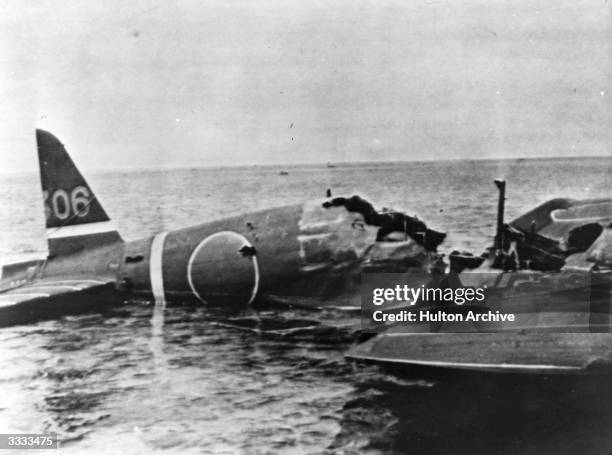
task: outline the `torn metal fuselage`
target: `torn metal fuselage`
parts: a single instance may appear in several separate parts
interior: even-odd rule
[[[558,198],[546,202],[520,216],[507,224],[500,223],[494,246],[480,257],[473,256],[468,253],[453,252],[450,256],[451,272],[460,274],[460,282],[465,286],[484,287],[488,289],[487,309],[523,314],[521,330],[534,328],[561,331],[609,332],[612,328],[610,284],[612,280],[612,199],[577,200]],[[498,220],[503,219],[498,213]]]
[[[122,249],[117,279],[126,299],[150,299],[160,302],[199,300],[208,304],[245,304],[257,301],[269,301],[308,306],[359,306],[360,274],[365,271],[406,272],[427,272],[439,258],[434,249],[422,240],[423,233],[387,232],[381,237],[383,226],[374,224],[368,217],[343,205],[311,201],[306,203],[266,210],[158,234],[154,237],[125,243]],[[392,242],[393,233],[402,238]]]
[[[459,272],[468,269],[479,269],[487,268],[505,271],[527,270],[546,272],[557,272],[567,269],[576,269],[587,270],[612,267],[612,246],[611,242],[612,218],[612,199],[575,200],[564,198],[556,198],[548,201],[520,216],[507,224],[499,223],[494,246],[478,258],[468,253],[453,252],[450,256],[452,271]],[[498,215],[498,220],[503,219],[503,215]]]
[[[390,324],[374,336],[352,347],[345,356],[354,360],[392,365],[396,371],[403,366],[413,369],[419,367],[499,373],[534,374],[612,375],[612,357],[610,353],[612,320],[612,199],[594,199],[588,200],[552,199],[508,223],[503,222],[503,191],[501,191],[497,220],[498,226],[493,246],[481,256],[455,251],[450,254],[450,274],[442,276],[440,288],[486,288],[486,301],[453,306],[449,309],[461,312],[513,314],[512,322],[484,325],[475,323],[470,327],[442,323],[422,324]],[[440,310],[442,304],[420,302],[418,309]],[[498,184],[500,191],[506,186]]]

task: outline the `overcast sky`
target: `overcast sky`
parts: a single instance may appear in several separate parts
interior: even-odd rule
[[[0,170],[37,170],[34,133],[36,126],[57,134],[82,169],[171,166],[202,166],[370,160],[412,160],[496,157],[610,155],[612,116],[610,81],[612,77],[612,27],[609,1],[370,1],[249,1],[239,2],[187,0],[27,1],[0,2],[0,93]]]

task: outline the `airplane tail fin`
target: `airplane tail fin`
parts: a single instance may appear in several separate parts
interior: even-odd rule
[[[37,128],[36,132],[41,180],[44,202],[49,255],[54,256],[72,253],[81,250],[122,241],[121,237],[112,225],[108,216],[85,180],[66,151],[62,143],[53,135]]]

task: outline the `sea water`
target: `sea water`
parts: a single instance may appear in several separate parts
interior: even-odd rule
[[[610,453],[612,446],[612,387],[607,379],[565,378],[435,374],[351,364],[342,355],[355,340],[355,316],[344,312],[291,310],[242,311],[230,314],[202,307],[155,309],[152,305],[130,304],[113,310],[0,329],[0,433],[58,432],[64,453],[299,453],[533,453]],[[494,239],[497,199],[493,179],[507,179],[507,220],[552,197],[610,197],[612,158],[558,159],[339,164],[332,168],[325,166],[285,166],[147,171],[83,172],[124,238],[133,239],[238,213],[324,197],[328,188],[336,195],[361,194],[380,208],[391,207],[419,217],[434,229],[449,232],[441,251],[466,250],[479,255]],[[43,210],[38,175],[0,175],[0,262],[45,254]]]

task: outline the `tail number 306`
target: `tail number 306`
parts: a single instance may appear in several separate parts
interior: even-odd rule
[[[50,198],[48,190],[43,191],[43,195],[46,219],[54,216],[60,220],[65,220],[72,215],[79,217],[85,217],[89,212],[90,193],[87,187],[83,186],[77,186],[69,193],[65,190],[61,189],[55,190]]]

